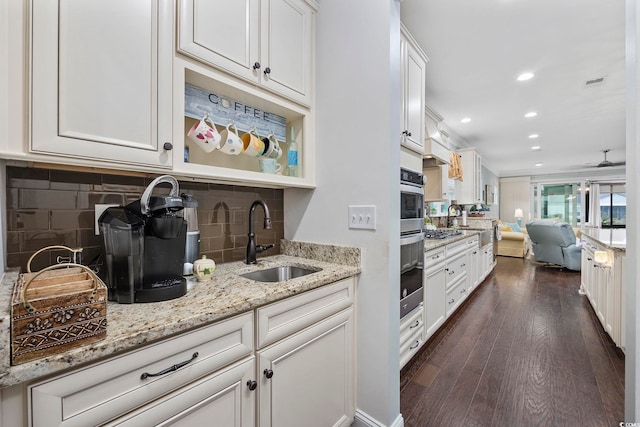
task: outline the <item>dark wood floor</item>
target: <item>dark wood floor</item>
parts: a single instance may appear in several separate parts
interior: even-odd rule
[[[580,273],[539,266],[518,258],[499,257],[494,271],[450,320],[423,348],[401,373],[401,410],[407,427],[420,426],[617,426],[624,419],[624,357],[602,329],[585,296],[578,294]]]

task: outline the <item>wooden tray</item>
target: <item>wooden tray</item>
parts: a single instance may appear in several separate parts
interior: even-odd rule
[[[83,265],[67,263],[50,266],[38,272],[21,274],[14,285],[11,309],[11,363],[14,365],[49,356],[104,339],[107,325],[106,312],[107,288],[92,270]]]

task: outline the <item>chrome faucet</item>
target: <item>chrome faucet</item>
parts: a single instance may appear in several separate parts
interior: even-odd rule
[[[256,264],[257,262],[256,257],[257,253],[260,253],[274,246],[273,244],[267,245],[256,245],[254,229],[254,215],[255,209],[258,205],[262,206],[264,213],[264,229],[271,229],[272,227],[269,210],[265,202],[261,200],[257,200],[252,203],[249,214],[249,230],[245,264]]]

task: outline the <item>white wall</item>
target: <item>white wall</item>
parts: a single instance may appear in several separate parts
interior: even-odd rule
[[[356,425],[401,425],[399,414],[399,173],[400,157],[400,38],[399,3],[395,0],[380,1],[360,0],[321,0],[316,23],[316,150],[317,190],[285,189],[285,239],[361,247],[362,251],[362,273],[359,280],[357,298],[357,404]],[[377,206],[377,231],[348,230],[348,208],[349,204],[367,204]]]
[[[522,223],[525,224],[533,214],[530,209],[532,197],[530,194],[530,177],[505,178],[500,178],[500,219],[504,222],[516,222],[514,215],[516,208],[522,208],[524,216]]]
[[[4,147],[8,144],[9,102],[8,104],[9,71],[8,67],[9,61],[8,6],[8,1],[0,1],[0,147]],[[6,228],[5,224],[6,210],[6,194],[5,171],[5,165],[4,161],[0,161],[0,231],[0,271],[0,278],[5,269],[6,251]]]
[[[640,198],[640,187],[637,182],[640,153],[638,146],[640,142],[640,135],[637,130],[640,123],[640,64],[638,40],[640,39],[640,29],[637,24],[640,16],[640,3],[634,0],[626,0],[626,49],[627,77],[626,86],[627,100],[626,155],[627,162],[626,169],[627,177],[626,181],[627,205],[627,233],[625,298],[626,355],[625,364],[625,422],[640,422],[640,373],[638,369],[640,365],[640,354],[638,350],[638,344],[640,337],[639,321],[637,308],[640,307],[640,294],[637,290],[637,280],[639,257],[638,250],[640,242],[640,236],[638,232],[638,225],[640,221],[640,214],[638,202]]]

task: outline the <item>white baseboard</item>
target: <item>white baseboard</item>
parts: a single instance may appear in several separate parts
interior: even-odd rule
[[[397,417],[394,421],[390,426],[387,426],[360,410],[357,410],[354,418],[354,422],[351,427],[400,427],[404,427],[404,420],[401,413]]]

